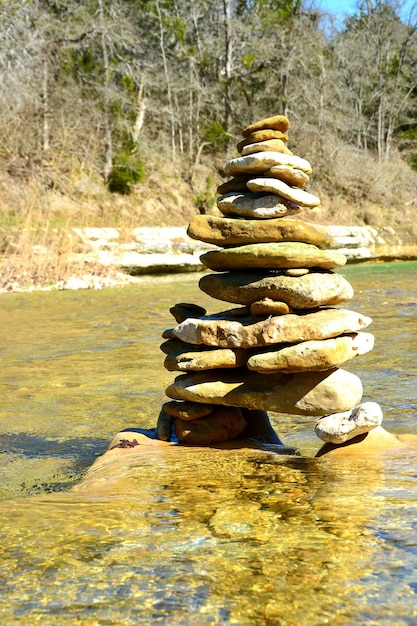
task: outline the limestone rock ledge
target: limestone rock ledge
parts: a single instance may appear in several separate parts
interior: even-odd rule
[[[139,227],[123,233],[115,228],[78,228],[73,230],[74,235],[79,241],[81,250],[87,261],[98,263],[106,266],[115,265],[128,275],[161,274],[202,271],[206,269],[200,261],[200,254],[217,248],[213,245],[190,239],[187,234],[187,226],[182,227]],[[391,227],[351,226],[332,226],[326,226],[334,238],[332,249],[341,252],[347,257],[348,263],[356,263],[370,261],[417,260],[417,235],[404,228],[395,229]]]

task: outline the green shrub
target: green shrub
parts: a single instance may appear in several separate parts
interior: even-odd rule
[[[136,155],[126,152],[122,152],[116,157],[112,171],[108,181],[108,188],[110,192],[125,195],[130,194],[134,185],[140,182],[145,177],[145,166],[142,160]]]
[[[413,170],[417,170],[417,153],[414,153],[408,157],[408,163]]]

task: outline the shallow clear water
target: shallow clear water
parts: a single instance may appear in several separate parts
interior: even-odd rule
[[[115,432],[130,426],[153,427],[172,374],[164,370],[159,346],[161,332],[173,324],[168,308],[178,301],[198,302],[212,310],[225,308],[198,292],[196,275],[145,280],[138,286],[109,290],[5,295],[0,302],[1,363],[0,412],[0,624],[179,624],[187,626],[215,624],[308,626],[326,624],[417,624],[417,478],[415,454],[352,463],[310,459],[319,447],[310,419],[271,415],[274,424],[285,443],[300,447],[303,457],[283,457],[255,450],[151,450],[138,459],[133,453],[112,479],[91,490],[68,492],[95,458],[104,451]],[[396,264],[350,266],[342,271],[355,288],[355,297],[348,307],[372,316],[376,344],[373,352],[350,363],[349,368],[363,379],[364,399],[378,401],[384,409],[384,426],[393,432],[417,432],[416,313],[415,262]]]

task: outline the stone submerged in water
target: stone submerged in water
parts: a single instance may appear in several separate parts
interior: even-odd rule
[[[178,417],[174,419],[174,429],[180,443],[194,445],[207,445],[224,442],[235,439],[245,430],[246,422],[240,409],[235,407],[216,406],[213,410],[210,415],[191,421],[185,420]]]
[[[230,246],[258,243],[270,243],[286,241],[291,242],[300,242],[314,245],[320,248],[330,248],[333,242],[331,234],[323,227],[313,225],[297,219],[279,218],[264,220],[252,220],[221,217],[206,215],[199,215],[192,217],[187,232],[189,237],[211,244],[225,247]]]
[[[276,243],[254,243],[226,249],[210,251],[200,256],[201,263],[212,270],[264,268],[264,269],[309,268],[334,269],[342,267],[346,264],[346,256],[336,251],[328,250],[322,250],[311,244],[299,242],[280,242]]]
[[[203,344],[207,346],[238,348],[253,348],[282,343],[299,343],[303,341],[327,339],[343,334],[362,330],[372,322],[371,318],[347,309],[328,308],[305,314],[292,314],[282,315],[260,320],[254,316],[245,317],[241,319],[228,316],[227,311],[219,314],[196,319],[189,318],[170,331],[171,336],[189,344]]]
[[[347,411],[360,403],[362,396],[362,387],[360,379],[355,375],[341,369],[334,369],[323,372],[309,372],[294,374],[272,374],[265,376],[242,368],[241,370],[216,371],[181,375],[175,379],[174,383],[166,389],[166,395],[173,399],[265,410],[296,415],[325,416],[332,412]]]
[[[356,357],[364,354],[373,349],[374,337],[369,333],[353,333],[334,338],[316,341],[306,341],[279,349],[255,354],[249,357],[247,365],[250,370],[267,374],[272,372],[281,371],[291,373],[306,371],[326,370],[340,365]]]
[[[349,282],[341,275],[328,271],[319,272],[313,271],[298,277],[289,276],[282,272],[273,272],[251,270],[247,271],[234,271],[204,275],[199,282],[199,288],[211,297],[232,303],[249,305],[265,298],[285,302],[294,309],[308,309],[326,305],[339,305],[348,302],[353,296],[353,290]]]
[[[315,427],[316,434],[320,439],[324,441],[338,444],[343,443],[357,436],[368,432],[380,426],[383,419],[383,415],[381,407],[376,402],[365,402],[355,407],[349,411],[329,415],[322,418],[317,423]]]

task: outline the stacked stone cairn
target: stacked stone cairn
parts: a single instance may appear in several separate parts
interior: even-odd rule
[[[347,257],[331,248],[331,238],[325,229],[293,217],[320,205],[319,198],[305,190],[312,171],[309,162],[293,154],[287,147],[289,120],[281,115],[261,120],[247,127],[237,148],[241,156],[226,163],[225,172],[231,178],[218,188],[219,215],[199,215],[192,218],[187,235],[217,247],[201,256],[202,262],[210,271],[199,280],[199,289],[213,298],[230,303],[235,307],[210,315],[197,304],[180,303],[169,309],[178,325],[165,331],[161,349],[166,355],[165,366],[168,370],[181,373],[167,389],[166,394],[171,400],[163,405],[157,424],[158,439],[170,440],[173,428],[180,443],[194,445],[215,444],[246,435],[248,417],[263,419],[267,411],[316,418],[316,435],[325,442],[343,443],[380,425],[383,413],[375,402],[360,403],[363,391],[360,378],[338,366],[373,349],[373,335],[361,331],[371,323],[371,318],[343,307],[353,296],[352,286],[341,274],[333,271],[344,266]]]

